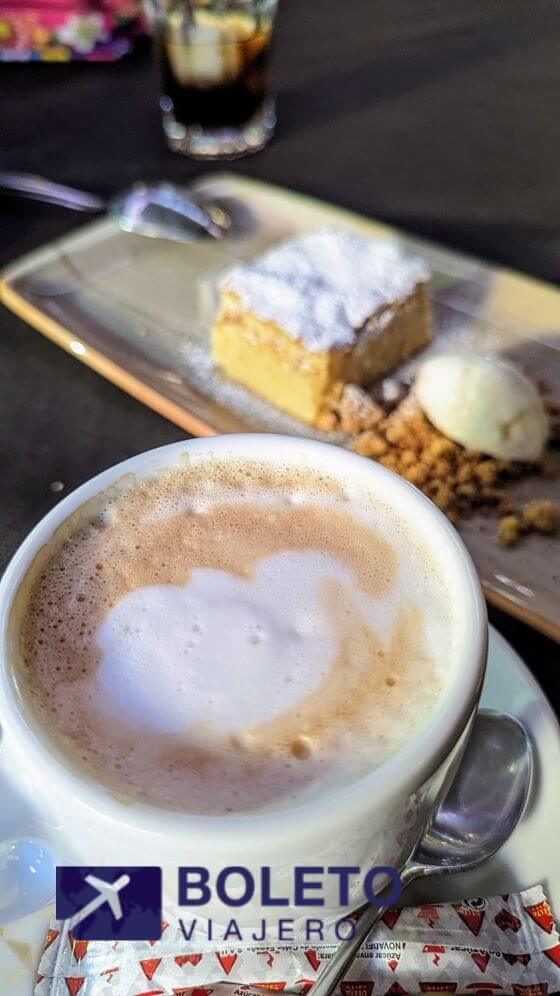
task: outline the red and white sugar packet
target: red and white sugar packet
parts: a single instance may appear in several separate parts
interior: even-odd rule
[[[528,996],[544,996],[560,991],[560,940],[551,909],[540,885],[520,893],[460,902],[389,910],[368,940],[339,988],[340,996],[408,996],[426,992]],[[91,942],[74,940],[63,923],[57,922],[49,929],[38,972],[34,996],[263,996],[263,988],[307,995],[324,964],[338,947],[334,944],[298,945],[271,945],[244,944],[203,951],[186,941],[177,916],[169,914],[159,942]]]

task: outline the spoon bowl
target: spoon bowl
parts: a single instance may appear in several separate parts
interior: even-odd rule
[[[0,191],[12,195],[53,204],[72,210],[89,213],[97,213],[106,210],[116,221],[123,231],[178,242],[191,242],[201,238],[221,240],[231,231],[231,219],[223,207],[205,200],[180,186],[166,182],[150,184],[139,182],[124,192],[116,195],[107,200],[101,196],[77,189],[31,174],[0,172]]]
[[[485,709],[478,713],[459,771],[441,802],[427,830],[414,855],[415,864],[427,866],[425,874],[441,874],[447,872],[472,870],[487,861],[511,835],[526,805],[532,778],[532,752],[524,729],[515,718]]]
[[[523,815],[530,791],[533,768],[531,744],[521,724],[510,716],[484,709],[475,716],[470,736],[453,781],[444,790],[424,835],[400,875],[403,890],[416,879],[475,869],[491,858],[509,838]],[[313,987],[313,996],[329,996],[343,977],[372,929],[388,908],[388,904],[363,906],[352,938],[344,942],[319,975]]]
[[[150,237],[162,238],[162,232],[166,239],[179,242],[192,241],[193,237],[203,237],[221,240],[227,235],[230,228],[230,219],[222,209],[210,203],[201,204],[196,199],[181,188],[169,183],[146,184],[137,182],[126,193],[113,197],[108,204],[108,212],[117,222],[122,230]]]

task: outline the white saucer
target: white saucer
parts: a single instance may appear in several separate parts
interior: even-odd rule
[[[496,859],[475,873],[447,878],[422,885],[421,899],[439,901],[512,892],[542,883],[554,909],[560,912],[560,866],[558,843],[560,820],[559,774],[560,770],[560,728],[551,707],[537,683],[521,660],[505,640],[491,627],[488,669],[482,696],[482,706],[510,713],[520,719],[531,735],[535,759],[535,782],[528,810],[521,824]],[[48,924],[54,913],[50,906],[9,926],[0,927],[0,993],[12,996],[32,996],[35,973]],[[6,823],[6,807],[11,802],[10,795],[6,800],[0,780],[0,797],[4,798],[1,824]],[[413,903],[421,897],[411,891],[410,898]],[[36,816],[35,825],[41,821]]]

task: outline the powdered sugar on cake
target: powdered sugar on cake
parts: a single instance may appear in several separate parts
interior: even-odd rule
[[[243,307],[261,320],[273,322],[311,352],[324,352],[337,348],[352,347],[365,324],[370,335],[385,328],[392,315],[392,308],[410,296],[418,284],[428,281],[430,273],[424,261],[410,254],[393,242],[372,240],[355,234],[333,230],[323,230],[297,239],[283,242],[252,262],[234,267],[225,274],[220,283],[221,290],[235,292]]]

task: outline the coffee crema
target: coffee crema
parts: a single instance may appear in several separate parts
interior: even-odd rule
[[[452,600],[427,545],[380,500],[353,481],[347,485],[308,467],[265,465],[257,460],[210,457],[189,462],[144,480],[126,479],[71,517],[39,555],[18,593],[19,646],[16,677],[22,694],[49,738],[71,763],[120,798],[191,813],[218,814],[261,810],[305,801],[356,780],[389,758],[427,722],[447,687],[449,662],[454,659]]]

